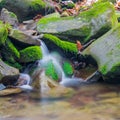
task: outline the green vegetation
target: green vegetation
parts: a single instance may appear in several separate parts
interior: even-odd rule
[[[3,57],[4,60],[10,63],[13,63],[13,65],[16,61],[17,60],[20,58],[20,53],[19,52],[13,44],[9,39],[7,39],[4,46],[1,48],[1,53]]]
[[[49,34],[44,34],[43,39],[46,39],[52,42],[58,46],[59,47],[66,52],[72,52],[77,53],[77,49],[76,44],[65,41],[60,40],[59,38],[53,35]]]
[[[8,31],[6,27],[3,23],[4,22],[0,21],[0,46],[4,44],[5,44],[6,38],[7,40]]]
[[[45,2],[42,1],[44,0],[29,0],[28,4],[29,2],[30,4],[30,6],[33,11],[37,11],[45,8],[46,4],[45,6]]]
[[[72,76],[73,74],[73,68],[70,62],[69,61],[65,61],[63,64],[63,69],[66,75],[68,76]]]
[[[20,51],[20,62],[24,63],[33,62],[37,60],[40,60],[42,57],[42,52],[40,47],[38,46],[31,46],[33,47],[28,47]]]
[[[58,81],[58,76],[54,66],[52,62],[53,61],[49,61],[46,66],[45,73],[45,74],[53,79],[53,80]]]

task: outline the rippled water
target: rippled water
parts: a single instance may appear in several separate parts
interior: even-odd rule
[[[67,94],[71,94],[67,96],[61,95],[59,95],[59,91],[56,91],[57,96],[52,94],[52,96],[50,95],[44,96],[46,97],[41,97],[40,93],[38,92],[28,93],[24,93],[12,96],[1,98],[0,99],[0,120],[41,120],[39,119],[48,120],[120,120],[120,116],[119,112],[120,108],[120,85],[113,85],[102,83],[97,83],[89,85],[83,86],[82,85],[79,89],[75,90],[75,93],[65,93]]]

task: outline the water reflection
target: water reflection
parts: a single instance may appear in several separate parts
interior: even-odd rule
[[[27,119],[32,120],[37,120],[41,119],[48,120],[61,120],[65,119],[74,120],[72,119],[79,120],[84,120],[82,119],[91,120],[119,120],[120,118],[119,110],[120,106],[120,85],[113,85],[102,83],[96,83],[94,84],[84,86],[80,86],[80,88],[76,90],[75,89],[76,93],[74,93],[70,96],[62,96],[61,94],[57,96],[49,95],[53,93],[52,92],[49,94],[45,96],[41,97],[40,93],[35,91],[32,93],[33,92],[24,93],[17,95],[6,97],[0,99],[0,120],[27,120]]]

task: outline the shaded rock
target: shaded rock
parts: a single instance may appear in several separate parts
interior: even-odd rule
[[[4,23],[8,23],[14,27],[17,27],[18,23],[18,21],[17,17],[13,12],[9,12],[7,9],[3,8],[1,11],[1,15],[0,18]]]
[[[40,33],[50,33],[56,35],[58,35],[64,37],[64,36],[67,37],[73,41],[75,38],[75,40],[78,39],[83,43],[87,42],[90,38],[94,36],[94,37],[98,37],[102,35],[108,31],[110,29],[117,24],[117,20],[114,11],[114,6],[108,2],[102,2],[98,4],[94,4],[92,8],[79,14],[79,15],[75,17],[71,16],[67,17],[60,17],[62,18],[56,17],[51,17],[43,18],[39,20],[37,28]]]
[[[48,4],[49,3],[42,0],[21,0],[23,1],[19,0],[1,0],[0,4],[2,5],[0,7],[3,8],[3,7],[8,9],[8,10],[13,12],[17,15],[20,20],[22,20],[29,19],[33,17],[37,14],[45,14],[46,11],[44,10],[50,9],[49,13],[50,12],[54,11],[54,9],[52,5]]]
[[[0,91],[0,96],[4,96],[16,94],[21,93],[23,91],[19,88],[10,88]]]
[[[10,37],[14,39],[14,41],[17,45],[17,43],[21,44],[20,43],[22,44],[31,45],[38,45],[39,46],[40,44],[40,40],[37,39],[30,35],[26,34],[26,33],[19,30],[14,29],[12,30],[11,31],[9,35]]]
[[[3,79],[3,78],[8,76],[9,78],[9,76],[18,75],[19,74],[19,70],[10,66],[6,64],[0,59],[0,80]]]
[[[0,21],[0,45],[5,44],[6,39],[7,39],[8,32],[6,26],[4,25],[2,21]]]
[[[120,54],[119,56],[120,48],[120,25],[118,25],[118,26],[111,30],[107,33],[98,39],[86,49],[83,53],[86,55],[90,56],[95,59],[98,65],[98,69],[101,73],[103,76],[104,80],[112,82],[120,82],[120,69],[119,71],[120,65]]]
[[[72,56],[73,54],[77,54],[77,48],[76,44],[62,40],[55,36],[50,34],[44,34],[42,39],[42,41],[43,39],[46,44],[49,50],[54,51],[56,50],[58,53],[58,50],[60,54],[61,52],[61,55],[66,55],[68,57]]]
[[[20,51],[20,60],[19,61],[23,63],[33,62],[37,60],[40,60],[42,57],[42,52],[40,47],[38,46],[30,46],[32,47],[28,47]]]

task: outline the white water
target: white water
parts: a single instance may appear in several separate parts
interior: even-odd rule
[[[52,54],[50,54],[48,49],[44,42],[42,40],[41,42],[41,47],[43,55],[43,59],[39,61],[40,66],[44,66],[47,62],[48,64],[48,61],[52,60],[52,61],[55,66],[56,70],[62,73],[62,79],[60,83],[62,85],[68,87],[77,87],[82,83],[80,82],[84,82],[82,79],[73,77],[71,78],[66,77],[64,72],[59,62],[59,58],[55,58]]]
[[[32,90],[32,87],[28,84],[30,84],[31,80],[30,76],[27,74],[21,73],[18,79],[18,81],[19,85],[16,87],[23,89],[21,90],[26,90],[24,91],[28,90]]]

